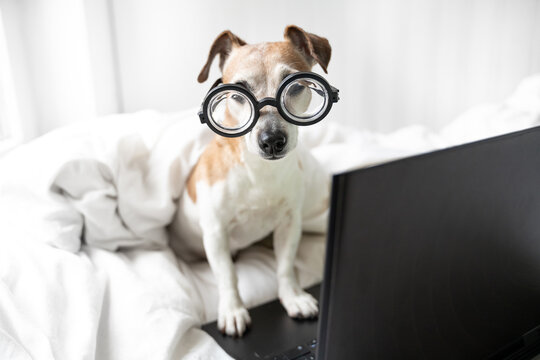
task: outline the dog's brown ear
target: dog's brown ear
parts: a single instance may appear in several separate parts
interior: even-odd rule
[[[313,65],[316,61],[321,66],[325,73],[327,73],[327,67],[329,63],[331,55],[331,48],[327,39],[307,32],[296,26],[290,25],[285,28],[284,36],[287,41],[289,41],[308,58],[309,62]]]
[[[202,83],[208,79],[209,71],[215,56],[219,54],[220,58],[219,66],[222,71],[225,61],[233,48],[233,47],[242,46],[247,43],[241,39],[228,30],[226,30],[219,35],[215,40],[211,47],[206,64],[203,67],[198,77],[198,82]]]

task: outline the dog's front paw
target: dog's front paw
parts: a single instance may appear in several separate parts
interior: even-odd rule
[[[221,332],[230,336],[237,336],[241,337],[245,332],[247,328],[251,323],[251,319],[247,310],[243,305],[220,304],[218,315],[218,327]]]
[[[300,293],[293,295],[289,295],[281,297],[280,299],[289,316],[293,318],[315,318],[318,314],[318,303],[316,299],[311,295],[307,292],[301,291]]]

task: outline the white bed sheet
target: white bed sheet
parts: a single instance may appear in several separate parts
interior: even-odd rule
[[[166,226],[175,211],[173,198],[179,195],[186,176],[212,135],[198,120],[193,110],[182,114],[166,115],[150,111],[109,117],[57,130],[16,149],[0,160],[0,359],[225,359],[229,357],[200,328],[200,324],[216,318],[217,294],[214,280],[207,263],[186,264],[178,261],[167,247]],[[524,80],[511,97],[498,104],[488,104],[471,109],[438,133],[419,126],[408,127],[389,134],[378,134],[346,128],[329,122],[302,129],[300,143],[308,148],[328,172],[336,172],[474,140],[536,125],[540,123],[540,75]],[[255,246],[240,253],[236,263],[241,296],[249,307],[276,297],[273,252],[262,246]],[[321,279],[323,265],[324,235],[304,235],[299,251],[297,269],[302,284],[306,286]],[[308,221],[325,222],[323,215]]]

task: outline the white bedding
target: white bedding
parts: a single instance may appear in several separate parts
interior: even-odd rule
[[[165,115],[149,111],[109,117],[57,130],[16,149],[0,160],[0,359],[217,359],[228,358],[212,339],[199,329],[200,324],[216,318],[217,298],[214,280],[207,263],[187,264],[177,261],[168,248],[166,227],[175,211],[174,198],[180,194],[185,178],[212,134],[200,124],[194,110],[181,114]],[[514,94],[502,103],[479,106],[467,112],[438,133],[418,126],[408,127],[390,134],[377,134],[345,128],[328,121],[302,130],[300,143],[309,148],[330,173],[457,144],[540,124],[540,75],[524,80]],[[241,296],[249,307],[276,297],[273,253],[265,247],[255,246],[240,253],[236,262]],[[302,241],[297,264],[301,284],[308,285],[321,279],[323,265],[324,235],[305,235]]]

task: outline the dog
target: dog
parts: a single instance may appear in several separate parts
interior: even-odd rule
[[[172,227],[178,239],[171,245],[178,256],[187,260],[206,257],[217,281],[219,293],[218,326],[221,332],[231,336],[242,336],[252,321],[239,294],[232,255],[273,233],[273,243],[277,266],[278,296],[289,316],[296,318],[312,318],[318,315],[318,301],[299,286],[294,269],[294,263],[302,232],[302,216],[306,201],[316,201],[305,197],[306,176],[302,161],[315,161],[298,147],[298,127],[284,120],[275,109],[268,106],[260,110],[260,119],[247,135],[234,138],[216,136],[203,152],[187,180]],[[284,32],[284,41],[250,45],[229,31],[224,31],[213,42],[207,60],[198,77],[199,82],[207,81],[213,61],[218,54],[223,84],[233,83],[245,85],[258,99],[275,96],[276,90],[283,78],[292,73],[309,70],[318,63],[326,73],[332,50],[327,39],[307,32],[296,26],[287,26]],[[320,195],[319,208],[328,209],[328,192]]]

